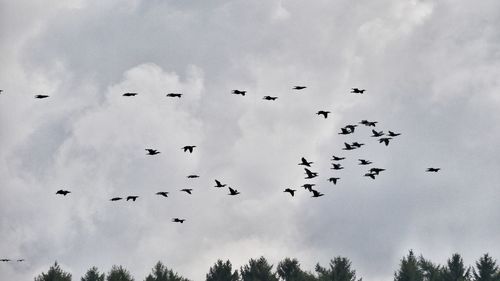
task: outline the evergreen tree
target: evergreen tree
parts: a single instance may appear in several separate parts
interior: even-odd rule
[[[127,270],[121,266],[113,265],[110,271],[107,275],[107,276],[106,280],[109,281],[134,281],[134,280],[128,270]]]
[[[315,269],[318,274],[318,281],[356,281],[356,271],[353,269],[351,269],[351,261],[347,258],[338,256],[331,260],[328,269],[320,266],[321,265],[317,264]]]
[[[285,281],[311,281],[316,280],[315,276],[308,272],[304,272],[300,267],[299,260],[295,259],[286,258],[280,262],[277,267],[277,273],[279,277]]]
[[[53,266],[50,267],[47,273],[42,273],[38,276],[33,279],[36,281],[71,281],[72,277],[71,273],[64,272],[56,261]]]
[[[500,270],[496,264],[496,261],[487,254],[486,254],[480,258],[476,263],[476,269],[473,269],[473,277],[474,281],[500,281]]]
[[[408,256],[402,259],[400,264],[400,268],[395,274],[394,281],[424,281],[424,274],[420,268],[417,259],[414,254],[412,250],[410,250]]]
[[[462,257],[459,254],[455,253],[457,254],[453,254],[451,258],[447,260],[447,266],[444,268],[443,273],[443,280],[446,281],[465,281],[469,280],[470,273],[470,269],[469,268],[465,268]]]
[[[180,276],[172,270],[163,265],[159,260],[152,269],[152,273],[147,276],[145,280],[146,281],[188,281],[190,280]]]
[[[92,267],[86,272],[85,276],[81,278],[81,281],[103,281],[105,280],[105,276],[104,273],[100,274],[97,268],[98,267]]]
[[[270,265],[264,257],[260,257],[258,260],[250,259],[249,264],[244,266],[240,268],[241,278],[242,276],[242,281],[279,281],[275,273],[272,273],[272,265]]]
[[[442,268],[440,265],[436,265],[430,261],[423,258],[423,256],[420,256],[418,261],[418,265],[423,275],[424,281],[442,281],[443,276],[442,275]]]
[[[238,281],[239,279],[238,271],[236,269],[233,273],[232,269],[232,265],[230,261],[228,260],[225,262],[219,259],[209,270],[209,273],[206,274],[206,281]]]

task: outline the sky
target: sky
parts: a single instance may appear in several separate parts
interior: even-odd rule
[[[216,259],[229,259],[237,269],[253,258],[264,256],[275,266],[284,257],[296,257],[307,271],[339,255],[350,258],[357,275],[367,280],[391,280],[400,260],[410,249],[440,264],[456,252],[462,254],[466,264],[473,264],[484,252],[500,259],[500,160],[500,110],[500,1],[363,0],[313,1],[280,0],[233,1],[149,0],[119,1],[75,0],[0,0],[0,186],[0,257],[27,260],[23,263],[0,263],[1,280],[31,280],[57,261],[77,280],[93,265],[107,272],[113,264],[124,265],[137,280],[143,280],[158,260],[191,280],[202,280]],[[402,132],[386,146],[371,137],[371,128],[359,125],[353,135],[338,135],[341,127],[364,120],[378,121],[376,130]],[[370,167],[386,168],[375,180],[362,176],[368,168],[357,165],[360,158],[375,162]],[[312,180],[304,179],[301,156],[313,162],[311,169],[320,175]],[[313,198],[300,185],[313,182],[324,197]],[[342,171],[331,170],[330,156],[345,156]],[[226,188],[215,188],[215,178],[242,192],[230,197]],[[139,195],[137,202],[109,202],[110,197]],[[342,151],[343,142],[364,142],[362,149]],[[181,150],[184,145],[197,145],[192,155]],[[145,148],[156,148],[162,153],[147,157]],[[327,120],[315,114],[318,110],[332,111]],[[248,91],[245,97],[230,94],[234,88]],[[66,198],[55,194],[59,188],[72,191]],[[349,93],[352,87],[367,89],[363,95]],[[182,99],[165,97],[168,92],[183,93]],[[295,198],[283,192],[285,188],[298,189]],[[187,219],[182,225],[170,222],[175,216]],[[331,176],[341,177],[336,186],[326,181]],[[170,191],[168,199],[155,195],[157,191]],[[425,173],[427,167],[441,167],[438,173]],[[276,102],[261,99],[265,95],[278,96]],[[178,191],[183,188],[193,188],[192,196]],[[122,97],[124,92],[138,92],[136,97]],[[33,99],[36,94],[49,94],[48,99]],[[302,91],[291,90],[294,85],[308,86]],[[191,173],[200,175],[199,179],[186,179]]]

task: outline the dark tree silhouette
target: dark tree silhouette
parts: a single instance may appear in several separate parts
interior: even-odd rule
[[[93,266],[95,267],[90,268],[86,273],[81,279],[81,281],[104,281],[105,279],[105,274],[99,272],[97,267]]]
[[[169,269],[159,261],[158,261],[154,267],[152,268],[152,272],[146,277],[145,281],[191,281],[188,279],[180,276],[175,272],[173,270]]]
[[[70,273],[64,272],[56,261],[53,266],[50,267],[47,273],[42,273],[38,276],[34,278],[34,281],[70,281],[72,280],[72,276]]]
[[[476,263],[476,268],[473,268],[473,281],[500,281],[500,270],[497,265],[495,260],[487,254],[484,254]]]
[[[404,257],[401,261],[399,270],[395,274],[394,281],[424,281],[424,275],[418,264],[417,258],[415,256],[412,250],[410,250],[408,256]]]
[[[313,281],[317,280],[314,275],[308,272],[304,272],[300,267],[300,264],[297,259],[284,258],[278,265],[277,268],[277,273],[280,278],[285,281]]]
[[[356,271],[351,268],[351,261],[347,258],[338,256],[331,260],[330,263],[329,268],[325,268],[317,264],[315,269],[318,274],[318,281],[356,281]],[[361,279],[358,280],[361,281]]]
[[[131,276],[130,272],[121,266],[113,265],[110,271],[107,275],[106,281],[134,281],[133,277]]]
[[[206,275],[206,281],[239,281],[239,275],[237,270],[236,269],[233,273],[231,261],[227,260],[226,263],[219,259],[209,270],[209,271]]]
[[[452,256],[447,262],[447,266],[444,268],[443,273],[443,281],[465,281],[470,280],[469,275],[470,277],[470,268],[465,268],[461,255],[457,253],[456,253],[452,255]]]
[[[254,259],[250,259],[248,264],[240,268],[241,278],[242,281],[278,281],[278,278],[275,273],[272,272],[272,267],[264,257],[260,257],[260,258],[256,260]]]
[[[419,269],[420,269],[423,275],[424,281],[442,281],[442,272],[443,268],[439,265],[436,265],[430,261],[425,259],[423,256],[420,256],[418,262]]]

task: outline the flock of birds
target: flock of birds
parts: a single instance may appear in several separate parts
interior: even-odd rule
[[[358,124],[348,124],[340,129],[339,135],[348,135],[353,134],[358,126],[361,125],[371,128],[372,133],[371,137],[378,138],[378,142],[387,146],[394,139],[402,134],[391,131],[384,132],[375,130],[378,121],[361,120]],[[319,173],[311,171],[313,162],[309,161],[303,156],[298,164],[304,167],[305,175],[304,179],[309,180],[319,177]],[[315,183],[307,183],[300,186],[310,192],[314,198],[324,196],[324,194],[315,189]],[[340,170],[345,169],[340,162],[347,158],[333,155],[331,159],[332,170]],[[374,180],[382,172],[386,170],[384,168],[372,167],[363,175]],[[228,195],[233,196],[240,195],[239,191],[216,179],[214,187],[219,188],[228,187]],[[341,149],[347,151],[358,149],[365,145],[364,143],[354,142],[350,143],[344,142],[344,147]],[[129,195],[125,197],[114,197],[108,200],[113,202],[122,200],[135,202],[140,197],[137,195]],[[150,148],[145,148],[147,156],[154,156],[162,153],[156,149]],[[185,153],[193,153],[197,145],[187,145],[181,148]],[[327,119],[331,112],[326,110],[319,110],[316,114]],[[235,95],[245,96],[248,91],[235,89],[230,92]],[[366,159],[358,159],[360,166],[367,166],[374,163]],[[61,189],[56,192],[56,195],[67,196],[72,191]],[[365,89],[351,88],[350,93],[357,94],[364,94]],[[165,96],[172,98],[181,98],[183,94],[179,93],[169,93]],[[287,188],[283,192],[288,193],[294,198],[297,189]],[[171,222],[183,224],[187,219],[175,217]],[[336,185],[339,181],[340,177],[331,177],[326,180]],[[159,191],[155,194],[162,197],[168,197],[169,191]],[[263,100],[273,101],[277,100],[278,96],[264,96]],[[440,168],[434,167],[428,167],[425,172],[439,172]],[[121,95],[127,97],[133,97],[139,94],[135,92],[127,92]],[[47,99],[49,95],[40,94],[33,96],[37,99]],[[193,189],[185,188],[178,191],[185,192],[191,196]],[[305,86],[295,86],[291,89],[299,91],[308,88]],[[186,177],[192,179],[199,178],[199,176],[194,174]],[[14,260],[4,258],[0,260],[2,262],[9,262]],[[16,262],[23,262],[25,259],[17,259]],[[0,90],[1,95],[4,90]]]

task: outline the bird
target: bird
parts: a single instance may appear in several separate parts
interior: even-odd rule
[[[12,260],[8,259],[0,259],[0,262],[9,262]]]
[[[432,168],[427,168],[427,170],[425,171],[430,172],[437,172],[442,168],[434,168],[430,167]]]
[[[221,184],[221,182],[216,179],[215,182],[216,183],[215,187],[222,188],[220,187],[224,187],[228,184]]]
[[[192,189],[182,189],[179,191],[187,192],[185,193],[192,194]]]
[[[151,149],[144,149],[148,152],[147,155],[155,155],[160,153],[162,152],[157,151],[159,150]]]
[[[55,193],[58,194],[65,196],[70,193],[71,193],[71,192],[67,190],[61,190],[63,189],[59,190]]]
[[[137,93],[127,92],[128,93],[124,93],[123,96],[128,97],[132,97],[137,95]]]
[[[401,135],[401,133],[395,133],[391,131],[388,131],[388,136],[393,137],[395,137]]]
[[[345,159],[345,157],[338,157],[334,155],[333,155],[331,160],[334,161],[340,161]]]
[[[380,171],[381,172],[386,170],[382,168],[372,168],[368,171],[371,173],[376,174],[374,175],[379,175]]]
[[[385,138],[380,138],[379,141],[379,143],[384,143],[387,147],[389,143],[389,141],[393,138],[388,137],[383,137]]]
[[[352,131],[351,131],[346,128],[341,128],[341,132],[337,134],[345,135],[352,134]]]
[[[299,165],[303,165],[309,167],[311,166],[309,165],[315,162],[308,162],[303,156],[301,159],[301,163],[297,164]]]
[[[232,195],[232,196],[240,194],[241,193],[237,190],[230,187],[228,187],[230,193],[227,195]]]
[[[374,127],[377,125],[375,124],[379,122],[375,121],[362,120],[362,121],[358,123],[369,127],[372,126],[370,127]]]
[[[306,86],[294,86],[293,89],[296,90],[301,90],[307,88]]]
[[[197,146],[192,145],[190,146],[185,146],[180,149],[183,149],[185,153],[186,152],[189,151],[191,154],[193,151],[193,149]]]
[[[370,137],[380,137],[384,135],[383,131],[377,132],[376,130],[372,130],[373,135]]]
[[[364,176],[369,177],[373,179],[375,179],[376,174],[372,173],[365,173]]]
[[[372,162],[368,160],[362,159],[357,159],[360,161],[359,165],[367,165],[372,164]]]
[[[344,150],[353,150],[357,148],[347,143],[344,143],[345,147],[341,149]]]
[[[17,262],[24,262],[26,260],[24,259],[17,259]]]
[[[304,168],[305,170],[306,175],[307,173],[307,177],[304,179],[310,179],[314,178],[318,176],[318,173],[316,172],[311,172],[309,169],[305,168]]]
[[[186,219],[173,218],[172,221],[172,222],[176,222],[183,223]]]
[[[340,165],[342,164],[338,164],[332,163],[333,167],[330,169],[335,170],[340,170],[345,168]]]
[[[188,175],[187,178],[199,178],[199,175],[193,175],[195,174],[191,175]]]
[[[232,94],[245,96],[245,95],[247,91],[237,90],[232,90]]]
[[[181,98],[182,94],[178,93],[169,93],[165,95],[168,97],[176,97]]]
[[[355,88],[351,88],[351,93],[357,93],[362,94],[367,90],[363,89]]]
[[[264,96],[263,99],[266,100],[273,100],[273,101],[277,99],[279,97],[268,96]]]
[[[315,114],[320,115],[324,115],[322,116],[326,119],[327,118],[329,113],[331,112],[329,111],[319,110],[321,111],[319,111]]]
[[[337,182],[340,178],[336,177],[332,177],[328,179],[328,181],[333,183],[335,186]]]
[[[305,184],[301,186],[305,188],[303,189],[309,190],[307,191],[312,191],[312,187],[316,185],[314,184]]]
[[[352,133],[354,133],[355,129],[356,126],[357,128],[357,125],[348,124],[350,125],[346,125],[344,128],[348,130]]]
[[[47,98],[50,96],[48,95],[35,95],[36,100],[37,99],[42,99]]]
[[[110,201],[118,201],[123,199],[120,197],[113,197],[115,198],[111,198]]]
[[[166,197],[168,197],[168,193],[170,192],[163,191],[159,191],[161,192],[157,192],[156,195],[160,195]]]
[[[324,194],[321,193],[316,190],[312,189],[311,191],[313,194],[312,198],[313,197],[320,197],[324,195]]]
[[[353,142],[351,145],[351,146],[359,148],[364,145],[366,144],[363,143]]]
[[[135,202],[136,200],[139,196],[127,196],[126,201],[127,201],[131,200]]]
[[[4,93],[3,92],[2,88],[1,90],[0,88],[0,94]]]
[[[290,193],[293,198],[294,196],[294,194],[296,190],[288,188],[287,188],[283,191],[286,192]]]

